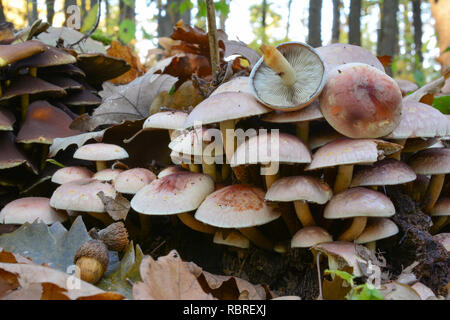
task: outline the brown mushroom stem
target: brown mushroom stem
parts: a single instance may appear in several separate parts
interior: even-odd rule
[[[234,136],[235,124],[234,120],[227,120],[220,123],[220,129],[222,134],[222,138],[223,146],[226,158],[226,163],[230,163],[231,160],[236,148]],[[227,138],[227,131],[232,129],[233,133],[233,139],[234,140],[230,141]]]
[[[350,186],[352,178],[354,165],[342,165],[338,167],[338,171],[336,177],[334,186],[333,191],[334,193],[338,193],[345,190]]]
[[[299,220],[295,214],[290,210],[285,210],[284,208],[280,208],[281,216],[287,227],[292,237],[301,227],[299,221]]]
[[[436,234],[449,223],[450,219],[448,216],[439,216],[437,220],[434,221],[433,225],[430,230],[431,235],[432,234]]]
[[[363,232],[367,222],[367,217],[354,217],[351,226],[339,237],[339,241],[353,241],[360,236],[362,232]]]
[[[275,174],[267,175],[264,176],[266,185],[266,190],[268,190],[271,186],[278,178],[278,173]],[[271,164],[267,164],[269,165],[261,165],[267,168],[270,168],[271,166]]]
[[[379,190],[378,189],[378,186],[371,186],[370,188],[375,191]]]
[[[424,207],[423,211],[428,214],[434,206],[439,197],[440,194],[444,183],[445,178],[445,174],[438,174],[432,176],[427,189],[423,202]]]
[[[312,215],[310,211],[308,203],[305,201],[297,200],[299,201],[294,201],[294,205],[296,213],[298,218],[301,222],[304,228],[305,227],[309,226],[313,226],[316,224]]]
[[[274,247],[274,242],[269,239],[259,230],[255,227],[248,227],[246,228],[240,228],[239,231],[253,243],[257,246],[263,249],[270,251],[272,251]]]
[[[401,150],[399,150],[391,155],[390,158],[396,159],[397,160],[401,160]],[[407,139],[397,139],[393,141],[393,142],[404,147]]]
[[[221,171],[222,181],[224,181],[229,177],[230,173],[230,168],[228,164],[224,163],[221,167]]]
[[[78,110],[78,114],[80,115],[84,115],[82,114],[86,113],[86,106],[80,106]]]
[[[21,96],[21,108],[22,122],[24,122],[26,118],[27,113],[29,104],[29,95],[27,94],[25,94]]]
[[[285,254],[287,251],[287,245],[283,243],[279,243],[281,242],[277,243],[276,243],[273,248],[274,251],[281,254]]]
[[[141,239],[144,239],[148,237],[151,233],[151,229],[150,216],[148,215],[143,214],[139,214],[140,230],[140,235]]]
[[[106,161],[96,161],[96,168],[97,172],[101,171],[102,170],[107,169],[107,165]]]
[[[201,171],[200,166],[196,164],[191,163],[188,165],[189,171],[196,173],[200,173]]]
[[[205,161],[205,158],[202,158],[202,169],[203,173],[208,175],[212,178],[214,182],[217,182],[217,177],[216,166],[214,162],[210,164],[206,163],[210,161]]]
[[[50,145],[47,144],[43,144],[42,146],[40,164],[40,168],[42,171],[45,167],[46,162],[49,151],[49,149]]]
[[[297,123],[296,127],[296,131],[297,137],[299,137],[303,142],[307,144],[308,143],[309,133],[309,122],[305,121],[306,122],[301,122]]]
[[[87,213],[96,219],[99,220],[106,225],[108,225],[115,222],[114,221],[107,213],[91,212],[89,212]]]
[[[273,71],[279,75],[284,85],[288,86],[292,86],[295,82],[296,79],[294,71],[291,65],[281,53],[281,52],[272,46],[263,44],[260,48],[264,56],[264,61],[266,65],[270,67]]]
[[[376,241],[372,241],[370,242],[369,242],[365,244],[366,248],[367,248],[374,253],[375,253],[376,249]]]
[[[177,215],[180,220],[188,227],[196,231],[209,234],[214,234],[217,230],[217,228],[203,223],[195,219],[194,216],[189,213],[181,213]]]
[[[33,67],[29,69],[29,74],[33,77],[37,77],[37,68],[35,67]]]

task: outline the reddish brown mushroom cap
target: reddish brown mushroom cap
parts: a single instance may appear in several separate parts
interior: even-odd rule
[[[400,121],[402,106],[402,96],[397,84],[394,80],[381,71],[368,65],[359,63],[351,63],[334,68],[329,74],[323,91],[320,97],[320,107],[323,115],[329,124],[337,131],[348,137],[355,138],[376,138],[388,135],[396,128]]]
[[[42,78],[48,82],[58,86],[62,88],[67,91],[78,91],[83,89],[83,85],[71,78],[63,75],[57,74],[50,74],[52,75],[43,76]]]
[[[53,106],[47,102],[40,100],[41,101],[36,101],[29,105],[26,118],[16,138],[16,142],[23,143],[35,143],[52,144],[54,138],[61,138],[80,134],[80,132],[69,128],[72,121],[70,116],[60,109]]]
[[[93,93],[88,90],[85,89],[83,90],[71,93],[62,99],[61,102],[62,103],[66,105],[75,107],[78,106],[96,106],[100,105],[102,101],[100,97]]]
[[[450,173],[450,149],[444,148],[429,148],[416,153],[408,159],[408,165],[417,173],[415,174],[430,175],[445,174]]]
[[[309,248],[321,243],[329,242],[333,241],[332,236],[324,229],[320,227],[316,226],[309,226],[301,229],[294,235],[291,241],[291,248]]]
[[[15,118],[14,114],[10,112],[10,111],[6,109],[0,108],[0,131],[12,131],[13,129],[13,125],[16,119]]]
[[[88,179],[92,178],[93,174],[93,172],[86,168],[85,167],[71,166],[72,167],[68,167],[62,168],[56,171],[52,176],[51,180],[53,183],[62,184],[82,179]]]
[[[7,131],[5,132],[0,132],[0,170],[7,169],[19,166],[25,164],[30,168],[37,174],[37,171],[29,160],[25,156],[16,146],[14,142],[16,138],[12,132]]]
[[[51,47],[47,47],[49,48],[45,51],[22,60],[18,62],[11,66],[11,69],[16,72],[24,68],[41,68],[61,65],[68,64],[76,63],[76,58],[63,50],[57,48]]]
[[[67,218],[66,214],[61,213],[50,207],[50,199],[42,197],[28,197],[26,198],[20,198],[9,203],[0,211],[0,223],[11,224],[17,224],[32,223],[37,220],[46,224],[51,224],[57,222],[64,222]]]
[[[46,68],[42,68],[38,70],[38,74],[59,74],[66,75],[72,77],[81,77],[85,79],[86,75],[83,70],[82,70],[78,67],[72,64],[65,64],[67,65],[62,65],[51,67]]]
[[[77,63],[80,68],[85,72],[90,82],[96,84],[100,84],[107,80],[115,78],[130,70],[130,66],[125,60],[107,55],[98,53],[82,53],[77,55]]]
[[[46,50],[47,46],[41,42],[31,40],[33,41],[28,41],[21,43],[9,45],[0,45],[0,67],[4,67],[10,64],[21,60],[29,57]]]
[[[142,168],[135,168],[127,170],[122,172],[114,178],[113,183],[116,190],[121,193],[130,194],[135,194],[141,189],[145,186],[149,184],[156,179],[156,175],[148,169]]]
[[[266,204],[264,200],[264,191],[260,189],[242,185],[232,185],[220,189],[214,192],[207,197],[196,211],[195,218],[200,221],[207,224],[222,228],[243,228],[256,226],[268,223],[278,218],[280,214]]]
[[[23,95],[27,94],[32,95],[47,96],[58,97],[65,95],[66,91],[62,88],[49,83],[43,80],[27,75],[23,75],[11,80],[11,84],[5,91],[3,96],[1,96],[0,101],[6,100]]]

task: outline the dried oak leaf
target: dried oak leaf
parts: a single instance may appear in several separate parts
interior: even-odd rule
[[[150,256],[144,257],[140,266],[140,274],[143,282],[135,283],[133,287],[133,297],[137,300],[210,300],[214,299],[212,295],[205,292],[202,288],[197,278],[189,269],[174,249],[167,256],[159,257],[156,261]]]
[[[338,276],[334,276],[331,281],[327,279],[323,279],[322,290],[323,300],[345,300],[347,295],[350,291],[352,289],[350,285],[347,281],[342,278]],[[353,273],[353,268],[349,266],[345,266],[341,270],[351,274]]]
[[[97,142],[101,142],[104,134],[106,130],[101,130],[103,131],[99,131],[84,133],[78,135],[62,138],[55,138],[52,144],[49,149],[48,157],[54,157],[59,151],[63,151],[69,146],[74,144],[79,147],[85,144],[88,140],[93,139],[97,141]]]
[[[145,71],[137,55],[133,53],[131,48],[126,45],[122,45],[119,41],[113,40],[110,45],[109,49],[107,50],[107,54],[113,57],[123,58],[131,67],[131,69],[118,77],[113,79],[109,81],[115,84],[126,84],[132,81],[138,77],[144,74]]]
[[[110,197],[105,195],[103,191],[100,191],[97,195],[102,201],[105,207],[105,211],[109,214],[114,221],[125,220],[129,211],[131,207],[130,205],[130,201],[119,193],[117,193],[115,198]]]

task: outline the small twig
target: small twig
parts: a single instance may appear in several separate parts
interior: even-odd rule
[[[216,24],[215,9],[214,5],[213,0],[206,0],[207,13],[208,29],[208,35],[210,51],[210,56],[213,81],[215,81],[219,71],[220,65],[220,60],[218,40],[217,29]]]
[[[100,21],[101,15],[101,4],[102,0],[99,0],[98,3],[98,9],[96,22],[92,29],[86,34],[77,41],[74,43],[69,45],[69,48],[73,48],[76,45],[87,39],[95,32],[98,27]]]
[[[166,243],[166,240],[163,240],[160,244],[151,251],[150,255],[153,255],[160,247]]]

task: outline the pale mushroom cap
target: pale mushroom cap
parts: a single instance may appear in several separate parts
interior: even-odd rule
[[[326,183],[314,177],[302,176],[293,176],[289,177],[285,177],[277,180],[270,187],[265,196],[265,200],[274,201],[286,202],[300,200],[322,204],[328,202],[332,196],[332,190]]]
[[[389,198],[382,193],[370,189],[358,187],[348,189],[333,196],[324,209],[324,217],[328,219],[341,219],[357,217],[389,217],[395,214],[395,209],[393,204]]]
[[[391,282],[383,284],[380,289],[379,289],[385,300],[421,300],[420,296],[411,286],[395,281],[391,281]]]
[[[435,108],[426,104],[414,101],[404,101],[399,124],[386,138],[393,139],[403,139],[420,137],[425,138],[442,137],[450,134],[450,122],[445,115]]]
[[[61,213],[50,207],[50,199],[42,197],[29,197],[25,198],[20,198],[9,203],[0,211],[0,223],[11,224],[16,224],[33,223],[36,219],[40,222],[47,224],[51,224],[57,222],[62,222],[67,219],[67,215]]]
[[[431,212],[431,215],[434,216],[450,216],[450,197],[441,197],[436,203]]]
[[[132,169],[126,170],[120,173],[115,177],[113,181],[113,185],[116,190],[121,193],[130,194],[135,194],[142,188],[150,183],[157,178],[155,174],[151,171],[147,169],[143,168],[134,168]]]
[[[73,166],[69,166],[71,167],[65,167],[58,170],[53,174],[51,180],[53,183],[62,184],[77,180],[83,179],[87,179],[92,178],[92,177],[94,173],[85,167]]]
[[[360,186],[371,186],[394,185],[405,183],[416,180],[416,175],[412,169],[403,162],[390,158],[382,160],[362,169],[355,174],[351,183],[351,187]]]
[[[278,135],[271,133],[260,134],[256,136],[252,136],[246,141],[238,146],[231,160],[231,167],[247,164],[257,164],[255,163],[267,164],[272,162],[287,163],[307,163],[311,162],[311,153],[305,144],[298,137],[288,134],[280,132]]]
[[[92,178],[97,180],[106,182],[113,181],[117,175],[124,171],[121,169],[114,169],[108,168],[97,172],[92,176]]]
[[[222,92],[222,93],[211,96],[197,105],[188,116],[184,124],[184,128],[193,127],[197,121],[205,125],[205,124],[218,123],[223,121],[240,119],[263,114],[270,112],[270,110],[259,103],[257,101],[251,94],[239,92]]]
[[[450,149],[444,148],[429,148],[416,153],[408,159],[408,165],[418,174],[428,175],[445,174],[450,173]]]
[[[168,175],[175,174],[173,173],[185,172],[185,171],[182,167],[176,166],[170,166],[160,171],[157,177],[159,179],[160,179]]]
[[[240,92],[245,93],[252,94],[252,92],[249,85],[249,77],[244,76],[240,76],[232,79],[222,84],[214,90],[210,96],[225,92]]]
[[[379,240],[393,236],[399,232],[397,225],[389,219],[385,218],[370,218],[364,230],[360,235],[355,241],[356,243],[361,244]]]
[[[286,42],[275,47],[282,53],[293,69],[296,79],[295,83],[291,86],[287,86],[282,82],[282,78],[264,62],[264,56],[254,66],[250,75],[250,87],[255,97],[262,103],[274,109],[285,110],[297,110],[308,105],[319,96],[324,86],[326,78],[326,72],[325,65],[318,53],[313,48],[306,44],[299,42]]]
[[[409,93],[417,90],[418,88],[417,84],[414,83],[410,81],[403,79],[394,79],[397,83],[402,93],[402,96],[406,96]]]
[[[116,196],[116,191],[112,185],[93,179],[83,179],[81,180],[73,181],[59,186],[54,192],[50,200],[50,205],[54,208],[58,209],[85,212],[104,212],[105,208],[103,202],[97,194],[101,191],[103,191],[104,195],[113,198]]]
[[[165,215],[182,213],[191,211],[197,209],[207,195],[214,191],[214,181],[207,175],[199,173],[185,172],[181,172],[166,176],[160,179],[155,180],[137,192],[131,201],[131,207],[136,211],[143,214],[154,215]]]
[[[195,155],[200,156],[204,155],[208,157],[218,156],[218,157],[223,155],[223,149],[222,138],[219,130],[205,128],[203,127],[191,130],[185,131],[179,135],[169,143],[169,148],[174,151],[186,155]],[[210,147],[206,146],[214,141],[214,144]]]
[[[179,130],[184,129],[184,124],[188,115],[187,113],[179,111],[167,111],[163,112],[159,112],[152,115],[148,117],[145,121],[143,125],[143,129],[148,129],[152,128],[156,129]]]
[[[434,238],[444,246],[447,251],[450,251],[450,233],[441,233],[433,236]]]
[[[328,167],[332,167],[338,165],[363,164],[370,164],[384,158],[384,156],[389,155],[401,150],[402,146],[392,143],[375,139],[354,139],[343,138],[332,141],[320,148],[314,153],[312,161],[307,167],[306,170],[310,170]]]
[[[264,121],[274,123],[293,123],[309,121],[323,119],[323,116],[320,110],[318,99],[314,101],[314,102],[302,109],[292,112],[288,112],[276,111],[265,116],[263,118]]]
[[[90,144],[84,145],[77,149],[74,154],[73,157],[77,159],[87,160],[94,161],[106,161],[122,159],[128,158],[129,156],[125,149],[119,146],[111,144],[101,143]]]
[[[226,233],[226,238],[224,232],[225,231],[219,230],[215,232],[213,240],[214,243],[219,244],[230,246],[238,247],[239,248],[248,249],[250,245],[250,241],[244,236],[239,232],[237,231],[232,230],[232,231]]]
[[[241,228],[257,226],[268,223],[278,218],[280,214],[266,204],[264,200],[264,191],[260,189],[242,185],[232,185],[220,189],[212,193],[205,199],[196,212],[195,218],[201,222],[222,228]]]
[[[316,226],[309,226],[303,228],[296,232],[291,241],[291,248],[308,248],[316,245],[322,243],[329,242],[333,242],[332,236],[324,229],[320,227]]]

